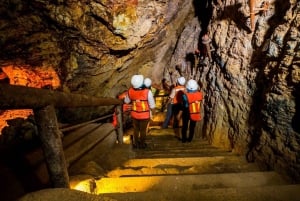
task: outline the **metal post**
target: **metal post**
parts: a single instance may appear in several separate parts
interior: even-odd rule
[[[65,158],[63,149],[61,137],[61,133],[59,130],[54,105],[49,105],[40,109],[34,109],[34,113],[39,133],[39,137],[41,141],[44,154],[49,174],[51,180],[54,188],[69,188],[69,177]]]

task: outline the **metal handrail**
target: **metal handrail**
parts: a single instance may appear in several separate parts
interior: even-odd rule
[[[78,128],[89,124],[92,123],[102,120],[109,118],[113,116],[113,114],[108,114],[110,115],[107,115],[97,118],[96,119],[84,122],[74,125],[68,126],[61,128],[60,129],[61,132],[65,132],[73,130]]]

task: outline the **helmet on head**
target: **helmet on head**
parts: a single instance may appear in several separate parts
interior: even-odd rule
[[[186,81],[184,77],[180,77],[177,79],[177,83],[180,85],[184,85]]]
[[[196,81],[192,79],[188,81],[186,87],[188,90],[197,90],[198,89],[198,85]]]
[[[150,78],[145,78],[144,81],[145,88],[146,86],[147,88],[151,86],[152,82]]]
[[[142,87],[144,78],[143,75],[133,75],[131,79],[131,83],[133,88],[138,88]]]

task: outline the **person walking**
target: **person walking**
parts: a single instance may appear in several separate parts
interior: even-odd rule
[[[182,130],[182,143],[189,142],[193,140],[196,123],[196,122],[201,120],[200,107],[202,99],[203,101],[203,96],[202,92],[199,91],[199,87],[196,81],[192,79],[187,82],[186,88],[186,92],[185,92],[182,97],[183,105],[181,113],[182,111],[182,119],[183,123]],[[189,127],[189,135],[187,138],[187,131]]]
[[[155,100],[154,100],[152,92],[148,89],[144,87],[144,79],[143,75],[133,75],[131,79],[131,83],[132,87],[129,88],[126,96],[124,100],[124,102],[128,104],[131,103],[132,105],[131,111],[131,115],[133,123],[134,132],[133,135],[133,148],[140,148],[144,149],[147,146],[145,142],[148,122],[150,121],[150,110],[154,116],[155,112]]]
[[[123,122],[123,127],[124,129],[128,129],[131,124],[132,124],[131,115],[131,113],[130,115],[132,105],[130,104],[126,104],[125,102],[122,106]],[[128,92],[128,90],[123,91],[121,94],[118,95],[118,99],[124,102],[124,100]],[[113,115],[117,116],[116,114]],[[116,124],[115,126],[117,126]]]
[[[170,121],[172,116],[176,117],[180,110],[182,102],[182,94],[183,94],[185,90],[185,86],[184,86],[186,81],[184,77],[179,77],[177,80],[176,86],[173,88],[169,96],[169,98],[167,104],[170,104],[170,109],[167,110],[167,114],[164,122],[162,128],[168,128],[169,121]],[[173,118],[173,126],[176,138],[180,138],[179,125],[179,121],[177,118]]]
[[[154,95],[156,91],[153,90],[157,90],[152,88],[152,80],[149,78],[145,78],[144,81],[144,88],[149,89],[152,94],[153,95]],[[152,112],[150,109],[150,120],[147,125],[146,132],[147,134],[149,130],[150,122],[151,122],[153,118]]]

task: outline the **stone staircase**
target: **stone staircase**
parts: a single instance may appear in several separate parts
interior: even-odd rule
[[[300,200],[300,185],[294,185],[285,180],[274,171],[262,171],[253,163],[248,163],[243,157],[228,151],[219,149],[212,146],[206,141],[197,138],[190,143],[182,143],[175,138],[172,129],[162,129],[151,129],[147,139],[147,149],[134,149],[131,158],[107,173],[106,177],[102,177],[95,181],[96,188],[94,193],[117,200],[123,201],[136,201],[140,200],[155,201],[163,201],[167,200],[178,201],[190,200],[213,201],[217,200],[236,201],[245,200],[265,201],[281,200],[283,201]]]

